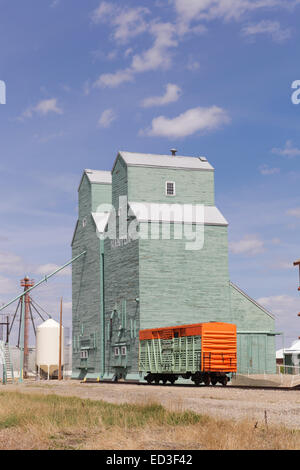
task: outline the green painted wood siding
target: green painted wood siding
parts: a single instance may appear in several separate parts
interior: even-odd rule
[[[172,169],[156,168],[138,167],[128,166],[128,197],[129,201],[139,202],[168,203],[168,204],[175,203],[214,205],[214,170],[208,170],[199,171],[193,170]],[[165,187],[166,181],[175,181],[176,196],[166,196],[165,191]]]
[[[237,325],[238,337],[238,347],[237,352],[238,368],[238,372],[244,374],[257,374],[268,373],[272,374],[276,372],[275,341],[275,319],[271,316],[262,308],[237,289],[234,285],[230,285],[231,300],[232,322]],[[262,333],[257,334],[258,330]]]
[[[112,200],[112,188],[111,184],[92,184],[91,186],[92,208],[91,207],[92,212],[97,212],[97,209],[99,205],[104,204],[111,204]]]
[[[72,246],[72,255],[75,256],[85,250],[88,251],[86,255],[78,259],[72,266],[72,317],[73,351],[72,355],[73,361],[72,370],[72,375],[77,378],[82,378],[86,375],[92,377],[98,377],[102,371],[101,346],[103,341],[100,315],[101,311],[101,282],[100,259],[100,241],[96,234],[96,228],[91,213],[100,203],[111,203],[111,185],[105,184],[91,184],[86,175],[84,175],[79,192],[79,218],[77,227]],[[88,348],[89,356],[87,360],[80,359],[80,351],[82,347]],[[85,218],[85,226],[82,224]]]
[[[101,337],[100,324],[100,267],[99,240],[96,236],[95,229],[95,225],[91,215],[87,217],[87,222],[85,228],[79,223],[72,249],[72,257],[81,253],[83,248],[87,250],[87,254],[72,264],[72,281],[73,337],[73,344],[78,345],[73,350],[73,376],[77,377],[84,377],[87,372],[92,373],[100,372],[100,359],[99,354]],[[88,370],[81,369],[85,364],[80,358],[80,351],[81,347],[89,347],[89,357],[86,363]]]
[[[86,175],[84,175],[81,185],[79,189],[78,196],[79,201],[78,212],[79,221],[83,221],[81,220],[92,212],[92,206],[91,189],[91,185]]]
[[[228,264],[227,235],[227,227],[213,226],[205,226],[205,242],[202,250],[194,251],[186,251],[185,246],[186,240],[140,240],[140,305],[141,329],[211,321],[220,321],[231,322]]]
[[[250,331],[263,331],[274,332],[275,322],[274,318],[266,313],[264,309],[259,307],[259,306],[251,301],[248,297],[244,295],[231,284],[230,286],[231,298],[231,307],[233,315],[232,319],[237,326],[237,330]]]
[[[119,205],[119,196],[127,196],[128,190],[127,167],[123,159],[119,157],[116,163],[114,170],[112,174],[112,204],[117,212],[118,211]]]
[[[239,374],[276,374],[275,342],[275,335],[269,334],[241,333],[237,332],[237,369]]]
[[[139,340],[138,336],[139,326],[139,302],[135,299],[139,299],[139,257],[138,240],[132,242],[124,246],[112,248],[111,240],[107,239],[104,244],[105,248],[105,314],[106,336],[105,340],[106,374],[115,374],[115,368],[120,366],[119,358],[114,358],[114,347],[120,343],[125,344],[127,349],[126,362],[122,361],[123,367],[127,368],[127,373],[135,375],[138,371],[138,348]]]

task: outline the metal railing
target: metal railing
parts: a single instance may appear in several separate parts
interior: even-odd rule
[[[276,365],[276,374],[283,374],[296,375],[300,375],[300,365],[296,366],[295,366],[280,364],[281,365]]]

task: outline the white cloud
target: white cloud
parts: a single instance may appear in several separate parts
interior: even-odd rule
[[[177,28],[179,34],[185,34],[192,31],[198,27],[203,27],[203,22],[207,22],[216,20],[220,20],[225,22],[232,21],[240,21],[250,14],[261,10],[263,11],[281,9],[291,10],[300,3],[299,0],[203,0],[171,0],[177,13]],[[254,25],[250,25],[247,32],[247,25],[244,33],[253,34],[269,33],[275,41],[280,42],[285,40],[290,37],[291,33],[290,29],[282,29],[279,24],[271,24],[276,22],[265,21]],[[201,24],[193,28],[192,23],[196,21]]]
[[[287,215],[295,217],[299,217],[300,219],[300,207],[296,208],[294,208],[287,210]]]
[[[52,263],[47,263],[49,264],[42,265],[37,267],[33,269],[33,272],[42,276],[48,275],[60,268],[61,267],[57,265]],[[56,274],[58,276],[70,276],[71,274],[71,268],[72,267],[68,266]]]
[[[98,23],[104,20],[107,16],[112,14],[114,10],[114,8],[112,4],[104,1],[102,2],[101,2],[99,6],[93,11],[92,16],[92,20],[94,23]]]
[[[133,58],[131,67],[134,72],[137,73],[153,70],[160,68],[166,69],[170,67],[171,63],[171,57],[169,49],[178,45],[178,42],[175,37],[175,26],[170,23],[153,23],[150,28],[149,32],[154,36],[154,42],[151,48],[139,55],[134,55]]]
[[[235,254],[243,254],[251,256],[264,252],[264,242],[255,235],[246,235],[244,238],[239,241],[229,243],[229,247],[231,252]]]
[[[134,79],[132,71],[130,69],[126,69],[124,70],[120,70],[114,73],[112,73],[102,74],[99,78],[94,84],[95,87],[110,87],[112,88],[116,87],[125,82],[130,82]]]
[[[261,9],[293,6],[297,4],[298,2],[294,0],[290,1],[282,2],[282,0],[188,0],[173,0],[178,15],[184,22],[190,22],[195,19],[200,20],[208,20],[222,19],[226,21],[233,20],[239,20],[244,14]]]
[[[293,8],[300,0],[292,0],[286,3],[279,0],[170,0],[169,3],[173,4],[177,13],[177,19],[174,23],[168,22],[162,22],[158,19],[149,19],[150,9],[140,6],[135,8],[121,7],[103,0],[92,14],[93,23],[108,23],[112,28],[112,39],[120,46],[137,36],[146,33],[152,35],[154,39],[153,45],[141,53],[133,55],[131,64],[127,67],[112,73],[101,74],[94,86],[99,87],[116,87],[123,83],[133,81],[136,74],[148,71],[169,68],[172,63],[172,49],[176,48],[184,35],[189,34],[203,34],[208,30],[203,22],[218,19],[226,21],[233,20],[240,20],[243,15],[260,9],[273,8]],[[271,34],[274,40],[281,41],[290,36],[290,30],[281,29],[279,22],[266,21],[253,25],[249,25],[244,28],[244,34],[251,35],[265,33]],[[188,70],[196,70],[199,66],[198,62],[194,61],[187,65]],[[195,21],[199,23],[193,25]]]
[[[37,103],[37,105],[33,107],[29,107],[28,109],[24,111],[20,119],[22,120],[25,118],[30,118],[35,114],[41,115],[44,116],[50,113],[61,114],[63,114],[63,110],[57,105],[57,101],[56,97],[51,99],[43,100]]]
[[[285,294],[280,295],[267,297],[263,297],[256,300],[266,308],[271,310],[274,314],[282,316],[282,315],[286,315],[296,316],[299,309],[299,299]]]
[[[275,316],[276,332],[284,332],[283,337],[278,338],[278,344],[282,347],[287,347],[291,346],[292,342],[298,338],[299,334],[299,318],[297,315],[300,309],[300,304],[298,295],[294,297],[286,294],[280,294],[271,296],[258,298],[257,302],[263,306]]]
[[[284,148],[273,148],[271,151],[272,153],[284,156],[291,157],[300,156],[300,149],[296,147],[294,147],[292,142],[291,140],[287,140],[285,144]]]
[[[57,106],[57,99],[53,98],[54,99],[43,100],[38,103],[33,110],[37,113],[44,115],[49,114],[47,113],[53,112],[58,114],[62,114],[62,109]]]
[[[294,268],[293,264],[292,262],[284,261],[278,261],[276,262],[271,264],[270,267],[276,269],[290,270]]]
[[[288,28],[282,30],[280,23],[276,21],[263,20],[258,23],[245,26],[242,30],[242,33],[244,36],[253,37],[260,34],[269,34],[275,42],[283,42],[291,37],[291,30]]]
[[[26,271],[28,267],[20,256],[13,253],[7,252],[0,252],[0,272],[6,275],[7,274],[18,274]]]
[[[107,109],[102,113],[100,118],[98,122],[99,127],[108,128],[112,123],[112,122],[116,120],[117,116],[113,109],[109,108],[111,109]]]
[[[34,137],[38,142],[42,143],[46,143],[55,139],[63,137],[66,134],[62,131],[58,131],[58,132],[50,134],[41,135],[37,134],[34,135]]]
[[[166,91],[164,95],[163,96],[159,96],[146,98],[142,101],[142,106],[145,107],[160,106],[175,102],[178,100],[181,94],[181,90],[180,87],[175,84],[168,83],[166,87]]]
[[[0,295],[2,296],[8,294],[12,294],[16,292],[16,284],[12,280],[1,275],[0,276]],[[1,298],[0,302],[1,304],[5,304],[5,300],[4,302]]]
[[[143,33],[147,30],[147,23],[144,18],[150,13],[148,9],[144,7],[131,8],[125,7],[120,7],[116,5],[113,5],[107,2],[103,1],[92,14],[92,21],[95,23],[105,22],[104,23],[110,22],[114,30],[113,36],[115,40],[123,43],[136,36]]]
[[[152,136],[160,136],[170,138],[182,138],[193,134],[202,131],[202,132],[215,130],[221,126],[230,122],[230,118],[225,110],[216,106],[206,108],[200,107],[187,110],[187,111],[172,119],[162,116],[152,119],[152,128],[141,132],[141,134]]]
[[[259,170],[262,175],[271,175],[280,173],[280,169],[278,168],[271,168],[266,165],[263,165],[259,167]]]
[[[122,83],[133,81],[135,74],[142,73],[148,71],[160,69],[168,69],[171,65],[172,54],[170,49],[175,47],[179,44],[176,38],[176,27],[170,23],[163,23],[153,22],[148,27],[148,32],[155,38],[152,46],[140,54],[133,55],[130,67],[113,73],[101,74],[93,86],[100,87],[116,87]]]
[[[36,265],[32,263],[26,263],[22,257],[13,253],[7,252],[0,252],[0,273],[6,276],[11,275],[23,276],[32,273],[44,276],[49,274],[53,272],[60,267],[54,263],[50,263],[42,265]],[[65,269],[58,273],[58,276],[69,276],[71,273],[71,267],[66,267]],[[15,291],[18,286],[14,284]]]

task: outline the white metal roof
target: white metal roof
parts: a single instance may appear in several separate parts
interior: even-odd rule
[[[280,349],[276,351],[276,359],[283,359],[284,355],[283,357],[283,352],[284,350],[282,349]]]
[[[143,153],[135,153],[123,151],[120,151],[116,159],[115,164],[119,155],[121,156],[128,166],[139,166],[156,167],[180,169],[205,170],[215,170],[208,162],[205,157],[176,156],[168,155],[147,154]]]
[[[91,183],[94,184],[112,184],[112,176],[110,171],[94,170],[89,169],[85,169],[82,176],[79,186],[78,190],[79,190],[83,179],[84,175],[86,175]]]
[[[137,202],[129,202],[129,206],[132,213],[140,222],[149,222],[147,221],[155,222],[159,221],[163,222],[186,223],[190,223],[210,225],[218,225],[227,226],[228,223],[216,206],[203,206],[199,205],[199,209],[196,213],[196,206],[191,204],[166,204]]]
[[[290,348],[284,348],[284,353],[300,353],[300,340],[297,340],[293,342]]]
[[[110,171],[94,170],[89,169],[85,169],[84,171],[87,176],[92,183],[104,183],[111,184],[112,182],[112,176]]]
[[[94,220],[97,230],[100,233],[104,233],[104,231],[108,221],[110,213],[106,212],[98,212],[96,213],[92,213],[92,216]]]

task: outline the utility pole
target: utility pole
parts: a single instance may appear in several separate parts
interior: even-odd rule
[[[60,323],[59,342],[59,369],[58,380],[62,380],[62,308],[63,298],[61,298],[60,307]]]
[[[298,266],[299,268],[299,284],[298,291],[300,291],[300,260],[296,261],[292,264],[295,266]],[[300,317],[300,311],[298,314],[298,317]],[[300,339],[300,336],[297,338]]]

